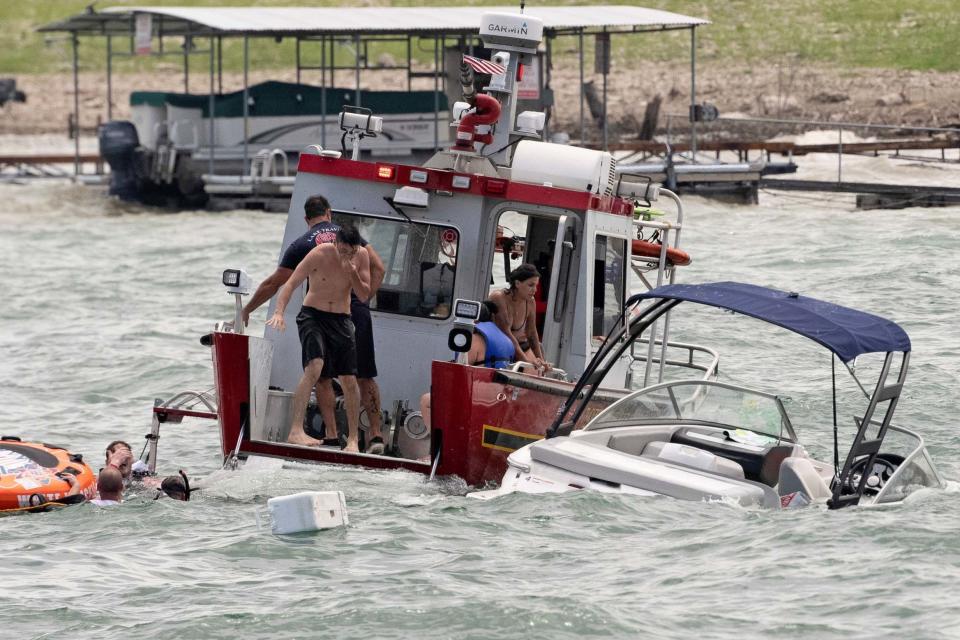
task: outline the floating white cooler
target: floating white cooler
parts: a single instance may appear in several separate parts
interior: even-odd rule
[[[341,491],[312,491],[270,498],[267,502],[272,522],[272,533],[277,534],[286,534],[345,526],[349,524],[344,495]]]

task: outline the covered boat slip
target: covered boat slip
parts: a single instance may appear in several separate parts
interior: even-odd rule
[[[251,99],[258,90],[248,84],[251,41],[295,40],[296,85],[300,85],[303,71],[320,72],[321,86],[305,88],[301,97],[322,120],[336,115],[340,106],[332,80],[336,71],[352,70],[354,103],[377,110],[381,104],[364,103],[362,72],[378,69],[404,71],[409,92],[420,78],[433,83],[427,111],[414,112],[432,114],[431,150],[440,149],[448,139],[444,97],[451,98],[446,81],[456,69],[445,62],[445,52],[452,47],[458,52],[472,52],[479,47],[476,31],[482,14],[493,11],[518,12],[516,7],[416,7],[266,8],[164,7],[144,6],[95,9],[40,27],[41,32],[68,32],[72,35],[75,96],[79,96],[79,38],[106,38],[107,120],[113,119],[112,76],[115,62],[140,54],[183,57],[183,97],[166,97],[176,103],[186,100],[202,111],[202,126],[191,125],[178,132],[192,156],[206,163],[205,173],[215,177],[218,171],[217,155],[226,144],[225,133],[217,122],[221,106],[234,110],[242,132],[250,132],[250,119],[256,115]],[[585,139],[584,93],[584,38],[595,37],[600,48],[608,48],[613,35],[674,30],[690,30],[691,96],[695,97],[696,28],[708,21],[660,10],[629,6],[528,7],[528,13],[543,20],[545,45],[535,73],[529,74],[531,104],[539,106],[549,114],[552,105],[551,68],[553,41],[559,37],[575,39],[579,52],[580,74],[579,139]],[[244,87],[233,96],[223,94],[223,39],[242,39]],[[406,62],[392,67],[377,67],[369,52],[379,42],[406,43]],[[191,94],[189,56],[207,56],[209,73],[205,95]],[[261,145],[242,135],[240,180],[260,169],[262,175],[271,173],[253,165]],[[432,54],[432,68],[426,71],[414,70],[414,47]],[[334,145],[325,126],[319,126],[316,138],[303,137],[298,148],[311,144]],[[603,74],[603,109],[605,122],[609,58],[600,66]],[[171,50],[164,38],[182,38],[182,44]],[[74,100],[74,122],[81,121],[79,97]],[[77,140],[75,173],[80,174],[80,154]],[[141,95],[134,98],[138,103],[159,97]],[[153,136],[153,126],[144,129],[147,139]],[[604,124],[603,139],[606,147],[607,133]]]

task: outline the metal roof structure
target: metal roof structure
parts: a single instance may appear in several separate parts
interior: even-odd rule
[[[135,6],[106,8],[99,11],[89,11],[40,27],[41,32],[70,32],[86,35],[127,35],[133,32],[135,14],[153,15],[155,32],[168,36],[230,36],[333,35],[359,32],[369,34],[431,33],[476,34],[483,13],[496,12],[518,13],[515,6],[434,7],[337,7],[317,8],[269,7],[178,7]],[[707,20],[655,9],[618,5],[528,7],[525,13],[543,20],[545,30],[556,33],[587,31],[628,32],[654,30],[683,29],[709,24]]]
[[[297,83],[301,82],[301,70],[321,70],[321,85],[333,80],[336,70],[353,69],[356,90],[361,91],[361,70],[371,69],[365,46],[372,41],[406,41],[407,64],[376,69],[406,69],[408,90],[412,90],[412,78],[433,78],[435,94],[446,86],[442,66],[448,38],[458,39],[461,49],[473,47],[485,13],[518,13],[518,6],[422,7],[213,7],[139,6],[110,7],[97,11],[92,4],[83,12],[39,27],[38,32],[69,32],[73,50],[74,122],[80,122],[79,79],[79,42],[81,38],[104,38],[106,42],[106,119],[113,119],[112,61],[142,55],[183,57],[184,93],[190,93],[190,58],[199,54],[209,58],[208,96],[222,93],[222,41],[230,39],[243,40],[244,92],[248,88],[249,40],[292,38],[295,42],[295,63]],[[609,43],[611,35],[685,30],[690,32],[690,85],[691,105],[696,99],[696,27],[710,24],[708,20],[655,9],[623,5],[529,6],[524,13],[543,21],[544,56],[543,87],[548,89],[551,75],[551,41],[558,37],[577,37],[580,74],[579,99],[580,140],[584,140],[586,128],[584,101],[585,36],[604,38],[607,52],[596,59],[602,75],[602,117],[599,124],[605,149],[608,141],[607,104],[607,79],[610,67]],[[412,43],[416,40],[433,40],[433,70],[413,71]],[[352,66],[336,63],[334,49],[348,39],[353,40]],[[320,64],[302,59],[301,43],[320,42]],[[183,38],[183,46],[165,47],[164,41],[167,37]],[[79,173],[79,136],[75,146],[75,172]],[[196,40],[209,40],[209,47],[196,46]],[[690,124],[695,150],[696,124]],[[120,39],[120,46],[114,49],[113,40]],[[435,119],[440,110],[435,104]]]

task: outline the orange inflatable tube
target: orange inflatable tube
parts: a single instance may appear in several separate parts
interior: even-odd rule
[[[96,492],[95,475],[89,466],[83,462],[82,456],[53,445],[23,442],[18,438],[3,436],[0,440],[0,512],[27,511],[42,511],[92,498]],[[70,495],[71,485],[64,477],[67,473],[73,476],[80,490],[79,495]]]
[[[657,258],[661,256],[662,244],[636,239],[634,239],[631,246],[632,254],[646,257]],[[677,248],[669,247],[666,252],[667,262],[675,266],[684,266],[690,264],[692,260],[691,256],[687,253]]]

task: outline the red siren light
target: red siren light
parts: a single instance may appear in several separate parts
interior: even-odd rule
[[[384,180],[393,180],[396,174],[396,167],[392,165],[377,165],[377,178]]]
[[[508,181],[501,179],[494,179],[490,178],[484,181],[483,190],[485,193],[493,195],[501,195],[506,192]]]

